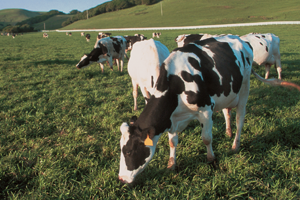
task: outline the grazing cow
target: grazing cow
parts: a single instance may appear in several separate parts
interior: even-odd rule
[[[159,38],[161,34],[162,33],[158,33],[154,32],[152,34],[152,38],[156,37]]]
[[[201,33],[202,34],[186,34],[180,35],[175,38],[176,43],[177,41],[177,46],[180,47],[182,47],[190,43],[198,40],[202,40],[213,37],[218,37],[225,36],[224,34],[218,35],[205,34]]]
[[[103,63],[108,60],[111,70],[113,70],[113,64],[111,60],[116,59],[118,70],[122,72],[123,68],[123,64],[126,45],[126,41],[124,37],[122,36],[115,36],[113,37],[107,37],[102,39],[97,42],[94,48],[89,54],[85,54],[81,59],[79,63],[75,66],[79,69],[86,67],[91,64],[91,63],[96,62],[100,63],[100,65],[102,73],[103,73],[104,69]],[[119,61],[121,65],[121,69],[120,70]]]
[[[176,158],[176,147],[178,143],[178,132],[183,131],[190,121],[194,119],[198,119],[202,128],[202,132],[201,137],[207,149],[207,158],[209,162],[215,162],[215,157],[212,147],[212,116],[214,111],[223,110],[226,120],[229,114],[229,109],[236,107],[236,121],[237,129],[235,138],[232,147],[235,152],[239,149],[240,143],[240,136],[244,121],[246,110],[246,104],[249,94],[251,70],[254,75],[258,78],[257,74],[251,69],[253,60],[253,53],[251,47],[237,36],[229,35],[228,36],[218,37],[195,42],[174,50],[164,62],[161,66],[160,73],[154,89],[153,94],[138,119],[134,116],[131,120],[130,125],[123,123],[120,128],[122,135],[120,141],[121,152],[120,157],[120,161],[119,180],[124,183],[132,183],[137,175],[143,171],[153,157],[156,147],[158,141],[163,132],[169,131],[170,156],[168,166],[171,170],[175,168]],[[261,78],[258,79],[266,83],[276,84],[276,80],[268,80]]]
[[[81,36],[85,36],[85,33],[83,32],[81,32]]]
[[[48,38],[48,34],[47,33],[43,33],[43,38]]]
[[[265,75],[265,79],[268,79],[270,71],[270,68],[273,63],[276,69],[277,67],[278,79],[281,79],[281,74],[282,70],[281,65],[280,52],[279,48],[280,44],[280,38],[275,35],[271,33],[261,34],[255,33],[251,33],[240,37],[242,38],[241,39],[247,42],[249,42],[253,49],[254,58],[253,59],[253,64],[260,65],[265,65],[266,74]]]
[[[126,38],[127,43],[126,48],[126,52],[130,50],[132,50],[133,44],[134,44],[139,41],[142,41],[148,38],[141,34],[136,34],[133,36],[124,36],[125,40]]]
[[[168,48],[160,42],[152,39],[136,42],[133,46],[133,50],[132,48],[130,59],[128,63],[128,72],[132,80],[133,90],[134,106],[134,110],[138,109],[137,103],[138,87],[139,86],[142,93],[146,101],[150,99],[150,93],[152,96],[152,91],[155,84],[159,75],[160,66],[163,62],[168,56],[170,54]]]
[[[72,35],[71,31],[69,34],[68,32],[68,36],[72,36]]]
[[[88,43],[90,40],[90,34],[86,34],[86,39]]]

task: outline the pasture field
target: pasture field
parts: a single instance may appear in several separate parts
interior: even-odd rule
[[[0,199],[216,199],[300,199],[300,123],[300,93],[295,89],[267,86],[251,76],[251,85],[244,128],[242,132],[240,151],[233,155],[230,151],[233,140],[225,136],[225,124],[222,112],[214,113],[213,148],[218,160],[218,169],[214,169],[206,163],[206,148],[201,139],[201,128],[198,121],[193,121],[179,136],[177,155],[177,167],[175,171],[167,171],[169,153],[169,146],[167,133],[162,136],[153,159],[137,180],[137,184],[132,187],[122,185],[117,181],[120,155],[120,125],[134,115],[139,116],[144,106],[144,101],[140,91],[138,101],[140,110],[133,111],[132,85],[127,70],[127,59],[123,73],[117,72],[116,67],[111,72],[107,66],[103,75],[98,64],[94,64],[86,69],[79,70],[75,67],[82,55],[92,50],[97,33],[91,32],[91,42],[87,42],[78,32],[69,37],[62,33],[50,32],[48,38],[43,38],[41,33],[25,34],[14,39],[6,36],[0,36]],[[251,27],[174,31],[162,31],[160,41],[168,47],[170,51],[176,47],[174,39],[177,35],[184,33],[209,33],[214,34],[229,33],[242,35],[251,32],[272,32],[281,38],[282,79],[300,84],[300,46],[299,37],[300,25],[282,25],[280,26],[259,26]],[[136,32],[113,32],[113,35],[132,35]],[[255,71],[264,76],[264,67],[255,66]],[[273,66],[269,77],[278,77]],[[139,32],[150,38],[151,31]],[[235,119],[233,118],[233,131],[235,131]]]

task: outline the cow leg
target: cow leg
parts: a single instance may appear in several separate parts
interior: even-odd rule
[[[213,123],[212,118],[212,110],[209,108],[208,110],[200,113],[199,112],[198,119],[203,127],[202,126],[202,131],[201,136],[203,141],[206,146],[207,150],[207,159],[209,163],[213,163],[211,162],[215,161],[215,156],[213,152],[212,145],[212,127]]]
[[[138,110],[137,102],[138,90],[138,84],[134,82],[136,81],[132,80],[133,90],[134,105],[134,110]]]
[[[171,170],[175,170],[176,162],[176,149],[178,142],[178,134],[176,133],[168,133],[169,138],[170,152],[170,157],[169,159],[167,168]]]
[[[101,62],[100,64],[99,62],[102,73],[104,72],[104,66]]]
[[[281,75],[282,69],[279,65],[279,67],[277,66],[278,79],[282,80],[281,79]]]
[[[116,63],[118,68],[118,71],[120,71],[119,59],[116,59]]]
[[[281,63],[280,59],[276,59],[275,68],[277,68],[278,78],[279,79],[281,80],[281,71],[282,73]]]
[[[225,118],[226,126],[226,133],[231,139],[232,135],[231,122],[231,109],[229,108],[225,108],[222,110]]]
[[[109,64],[109,65],[112,71],[113,71],[113,62],[112,57],[110,57],[108,58]]]
[[[233,152],[237,152],[239,150],[240,144],[240,137],[244,122],[246,111],[246,104],[248,99],[250,87],[250,81],[245,82],[247,83],[243,83],[241,89],[240,88],[239,100],[236,111],[236,128],[237,126],[236,134],[232,147]],[[248,79],[250,80],[249,76]],[[246,76],[245,78],[247,78]]]
[[[124,71],[123,70],[124,60],[124,56],[120,59],[121,71],[120,72]]]
[[[265,64],[265,71],[266,69],[265,79],[268,79],[270,71],[270,69],[271,65],[269,64]]]
[[[150,94],[147,89],[146,87],[142,86],[140,86],[141,91],[145,99],[145,104],[147,104],[147,102],[150,98]]]

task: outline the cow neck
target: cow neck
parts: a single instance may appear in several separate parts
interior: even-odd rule
[[[181,88],[182,90],[182,85],[178,86],[178,78],[172,75],[168,76],[167,70],[165,69],[165,65],[163,64],[160,70],[160,75],[157,81],[154,93],[151,97],[140,116],[134,125],[138,127],[143,130],[147,128],[154,127],[155,129],[155,135],[158,135],[171,128],[172,123],[171,122],[171,116],[174,111],[178,105],[178,95],[183,91],[173,88]]]

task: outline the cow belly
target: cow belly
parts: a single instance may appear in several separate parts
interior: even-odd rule
[[[213,98],[215,102],[214,112],[215,111],[219,111],[225,108],[232,108],[236,107],[239,101],[239,94],[233,93],[232,92],[229,96],[225,97],[223,94],[219,97],[216,96],[216,94]]]

